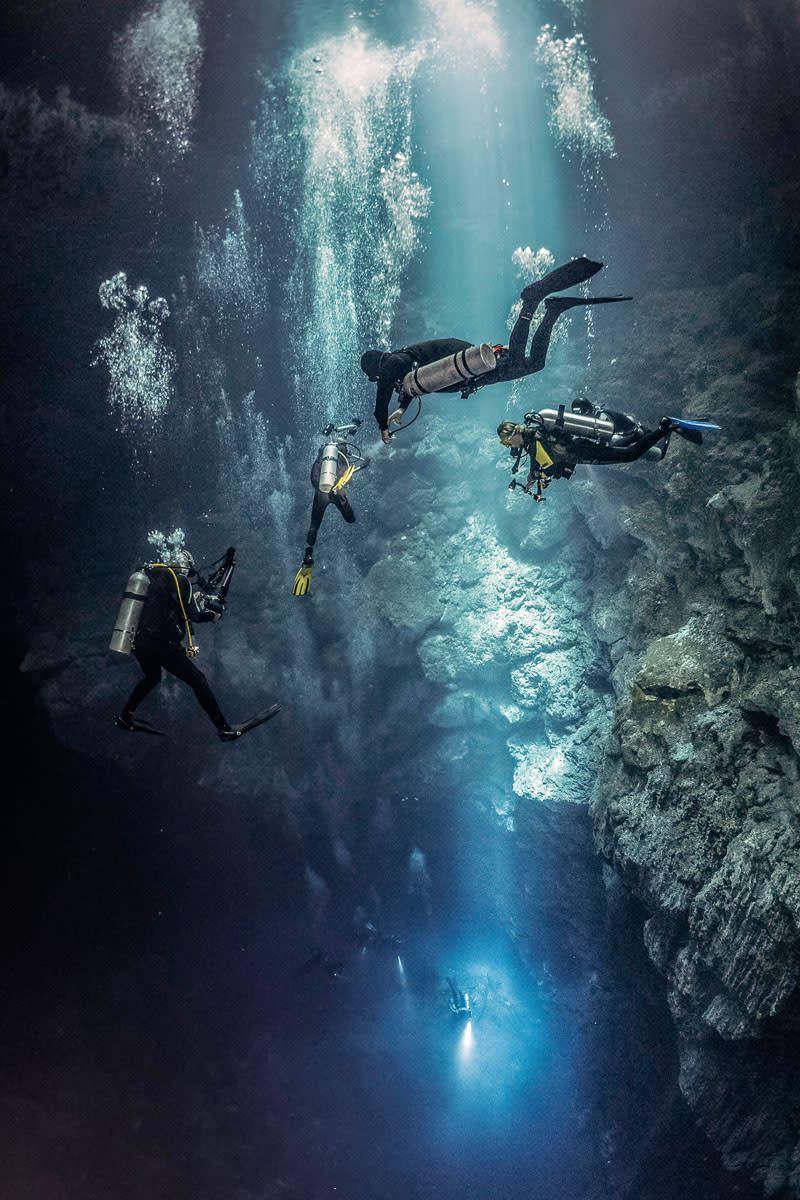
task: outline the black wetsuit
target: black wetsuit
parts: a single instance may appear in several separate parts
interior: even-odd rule
[[[182,642],[187,630],[177,592],[176,577],[186,613],[192,623],[214,620],[218,613],[201,609],[188,578],[177,571],[174,575],[165,567],[152,567],[147,569],[150,585],[134,640],[133,652],[145,675],[133,689],[123,711],[123,716],[129,718],[145,698],[161,681],[163,669],[187,684],[193,689],[200,704],[218,730],[226,728],[226,721],[205,676],[187,656]]]
[[[320,449],[311,469],[310,479],[315,489],[309,528],[306,537],[306,559],[310,559],[320,525],[328,505],[332,503],[337,507],[345,521],[352,524],[356,518],[348,498],[343,491],[322,492],[319,487],[324,444]],[[347,468],[347,461],[340,455],[337,470],[337,480],[341,478]],[[343,455],[347,453],[347,443],[338,442],[337,447]]]
[[[508,381],[540,371],[544,368],[551,335],[561,310],[546,307],[545,314],[531,339],[530,352],[525,355],[533,312],[523,306],[509,339],[509,345],[496,352],[496,367],[474,379],[475,388],[499,382]],[[381,431],[388,429],[389,404],[393,393],[408,372],[415,367],[437,361],[475,344],[455,338],[445,338],[425,341],[385,354],[380,362],[374,414]],[[460,382],[438,390],[445,393],[460,393],[470,386]]]
[[[374,415],[382,432],[388,428],[389,404],[396,387],[415,366],[427,365],[474,344],[455,338],[445,338],[425,341],[383,355],[378,372],[378,382]],[[462,391],[462,385],[454,385],[442,391]]]
[[[662,427],[649,431],[626,414],[610,410],[595,410],[595,415],[613,422],[615,432],[609,442],[559,431],[532,430],[525,435],[523,447],[531,456],[531,462],[535,465],[535,448],[538,440],[553,461],[553,465],[532,470],[527,482],[534,482],[538,476],[544,483],[551,479],[570,478],[578,464],[615,464],[635,461],[668,435]],[[666,450],[666,441],[662,451],[662,457]]]

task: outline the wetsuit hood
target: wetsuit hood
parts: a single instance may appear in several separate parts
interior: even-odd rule
[[[377,379],[382,361],[386,353],[377,350],[368,350],[362,356],[360,362],[362,371],[371,379]]]

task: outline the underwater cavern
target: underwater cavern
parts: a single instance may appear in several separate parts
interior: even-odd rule
[[[800,520],[800,10],[794,0],[661,0],[379,0],[361,8],[335,0],[118,0],[102,6],[8,0],[0,19],[0,231],[6,300],[0,358],[5,459],[6,792],[2,1188],[8,1200],[454,1200],[478,1193],[500,1200],[800,1200]],[[526,293],[541,300],[530,325],[554,317],[546,358],[522,373],[402,398],[400,425],[375,420],[376,377],[359,365],[434,339],[459,339],[503,366]],[[127,579],[162,559],[165,593],[200,649],[153,686],[119,727],[146,659],[108,649]],[[576,413],[628,413],[667,450],[625,462],[589,455],[561,475],[541,458],[544,411],[557,431]],[[220,610],[182,612],[181,550],[206,580],[231,546],[237,566]],[[326,447],[342,441],[357,471],[315,511]],[[577,282],[538,296],[547,273],[580,259],[591,263]],[[524,430],[526,465],[497,436],[502,421]],[[522,486],[539,461],[540,502]],[[248,717],[281,706],[252,730]]]

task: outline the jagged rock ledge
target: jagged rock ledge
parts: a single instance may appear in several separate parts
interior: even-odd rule
[[[677,383],[684,415],[714,415],[724,430],[701,450],[677,444],[646,492],[622,494],[615,535],[598,538],[593,617],[613,659],[614,725],[590,804],[599,851],[651,913],[643,931],[649,956],[667,981],[669,1004],[679,1034],[682,1092],[730,1167],[745,1170],[771,1195],[800,1196],[800,1132],[797,1128],[800,948],[800,698],[796,635],[800,608],[799,580],[797,372],[800,344],[785,315],[797,310],[797,285],[790,281],[773,293],[750,277],[702,294],[681,293],[647,305],[636,377]],[[705,337],[683,340],[678,358],[675,339],[698,310],[705,313]],[[598,506],[585,493],[582,502],[587,529],[592,533]],[[744,295],[756,317],[743,329],[735,311]],[[608,620],[612,594],[615,621]]]

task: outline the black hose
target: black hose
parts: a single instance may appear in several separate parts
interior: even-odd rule
[[[393,431],[392,436],[397,433],[409,427],[418,419],[421,411],[421,397],[418,397],[418,410],[414,417],[404,425],[399,426],[396,430]]]

